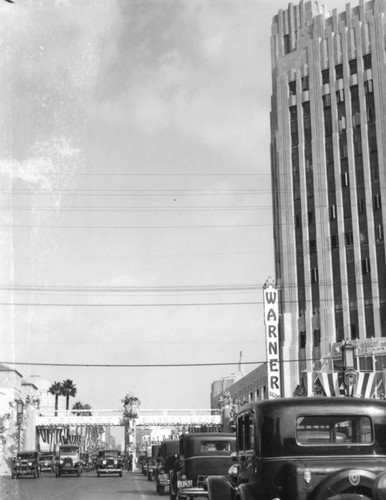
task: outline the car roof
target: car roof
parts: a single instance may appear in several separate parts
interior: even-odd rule
[[[327,410],[334,414],[351,412],[356,413],[364,412],[368,414],[381,410],[386,412],[386,401],[377,399],[363,398],[337,397],[301,397],[297,398],[284,398],[258,401],[249,403],[240,408],[238,414],[248,410],[251,410],[257,413],[269,413],[273,411],[282,412],[312,411],[313,414],[323,413]]]

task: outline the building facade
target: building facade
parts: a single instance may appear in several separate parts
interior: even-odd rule
[[[220,392],[218,390],[220,380],[212,383],[211,398],[211,408],[216,409],[221,407],[223,399],[227,397],[235,404],[237,408],[243,404],[248,402],[268,399],[267,372],[266,364],[262,364],[247,374],[241,377],[234,378],[233,383],[229,384],[228,383],[233,377],[224,377],[224,383]]]
[[[354,6],[347,4],[344,12],[328,12],[317,1],[301,2],[297,5],[290,4],[273,18],[271,42],[272,78],[271,126],[271,154],[276,282],[280,292],[280,340],[282,360],[299,360],[282,364],[283,396],[290,396],[301,379],[302,370],[312,370],[313,361],[328,356],[334,343],[349,339],[357,341],[386,337],[386,274],[384,229],[386,217],[386,113],[385,0],[374,0]]]

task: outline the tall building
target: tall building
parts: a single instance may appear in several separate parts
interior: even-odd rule
[[[271,44],[272,76],[271,133],[271,152],[276,280],[281,293],[280,328],[282,360],[299,360],[299,362],[283,363],[284,396],[290,396],[301,379],[301,370],[310,369],[311,361],[328,356],[333,343],[348,339],[361,340],[386,337],[386,259],[384,235],[386,216],[386,76],[385,30],[386,0],[374,0],[354,6],[347,4],[344,12],[328,11],[316,1],[290,4],[273,18]]]

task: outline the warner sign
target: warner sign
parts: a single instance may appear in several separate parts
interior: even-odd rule
[[[281,398],[280,379],[280,367],[279,344],[278,317],[279,318],[278,296],[278,292],[272,279],[268,279],[264,286],[264,316],[266,336],[267,360],[268,397],[270,399]]]

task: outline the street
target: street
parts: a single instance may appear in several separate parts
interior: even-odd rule
[[[149,481],[139,472],[130,472],[124,471],[123,477],[113,476],[104,476],[97,478],[96,471],[86,472],[79,478],[75,476],[66,476],[58,478],[49,473],[44,473],[37,479],[27,477],[16,480],[4,477],[0,478],[0,499],[5,500],[81,500],[96,499],[113,500],[117,499],[148,500],[154,500],[160,496],[156,493],[154,481]]]

